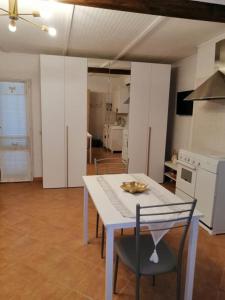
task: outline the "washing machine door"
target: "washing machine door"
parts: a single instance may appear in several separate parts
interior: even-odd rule
[[[195,197],[197,200],[197,209],[205,216],[200,220],[204,223],[210,228],[214,227],[213,226],[213,213],[215,197],[216,181],[216,174],[215,174],[203,169],[198,169],[197,174],[196,186]]]

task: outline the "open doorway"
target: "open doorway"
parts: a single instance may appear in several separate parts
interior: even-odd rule
[[[31,153],[30,123],[30,110],[28,104],[26,82],[12,82],[6,81],[4,82],[0,82],[0,162],[1,182],[9,182],[32,181]]]
[[[88,174],[92,174],[94,170],[93,167],[94,159],[109,158],[118,158],[125,161],[128,161],[128,118],[129,110],[130,88],[130,62],[121,62],[119,61],[111,65],[104,60],[96,60],[90,59],[88,65],[88,122],[87,126],[88,130]],[[100,68],[96,66],[100,66],[104,65],[104,67]]]

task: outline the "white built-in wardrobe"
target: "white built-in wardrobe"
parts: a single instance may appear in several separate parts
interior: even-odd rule
[[[82,180],[82,176],[86,174],[87,121],[87,58],[81,58],[45,55],[40,55],[41,77],[41,99],[42,121],[42,144],[43,166],[43,184],[44,188],[78,187],[83,185]]]
[[[43,184],[45,188],[75,187],[82,186],[82,175],[86,175],[87,119],[87,59],[83,58],[41,55],[41,92],[42,116]],[[158,182],[163,182],[168,110],[171,65],[161,64],[138,63],[131,63],[131,87],[130,91],[128,148],[129,168],[129,173],[145,173]]]
[[[153,179],[160,183],[163,181],[166,141],[167,127],[170,80],[171,66],[164,64],[140,63],[135,62],[131,64],[131,81],[130,96],[129,119],[128,149],[129,165],[129,173],[144,173],[148,175]]]

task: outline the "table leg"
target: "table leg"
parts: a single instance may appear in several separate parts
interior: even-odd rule
[[[87,244],[88,242],[88,202],[89,198],[88,191],[85,185],[84,188],[84,195],[83,212],[83,227],[84,233],[83,231],[84,235],[84,244]]]
[[[110,227],[107,227],[106,230],[106,262],[105,289],[105,299],[108,300],[112,300],[113,294],[113,265],[114,245],[114,229]]]
[[[198,237],[199,222],[199,218],[195,217],[193,217],[190,227],[190,233],[188,247],[188,254],[186,272],[186,276],[185,291],[184,300],[190,300],[192,299],[194,283],[195,264],[196,258],[197,243]]]

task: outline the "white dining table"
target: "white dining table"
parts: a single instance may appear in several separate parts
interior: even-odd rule
[[[83,219],[84,239],[84,243],[88,244],[89,237],[88,232],[88,204],[90,197],[93,202],[98,212],[105,227],[106,233],[106,258],[105,281],[105,300],[111,300],[113,296],[113,268],[114,246],[114,232],[116,229],[127,228],[136,228],[136,219],[124,217],[115,207],[105,191],[99,181],[100,175],[96,175],[94,176],[83,176],[84,186],[84,196]],[[186,271],[186,278],[184,300],[192,300],[194,281],[196,254],[198,236],[199,220],[202,216],[202,214],[196,210],[193,215],[190,227],[190,231],[188,245],[188,253]],[[132,174],[132,176],[138,176],[143,179],[142,181],[148,184],[150,188],[154,185],[154,186],[158,191],[176,202],[182,202],[182,200],[144,174]],[[112,175],[115,176],[120,176],[121,183],[127,179],[127,174]]]

